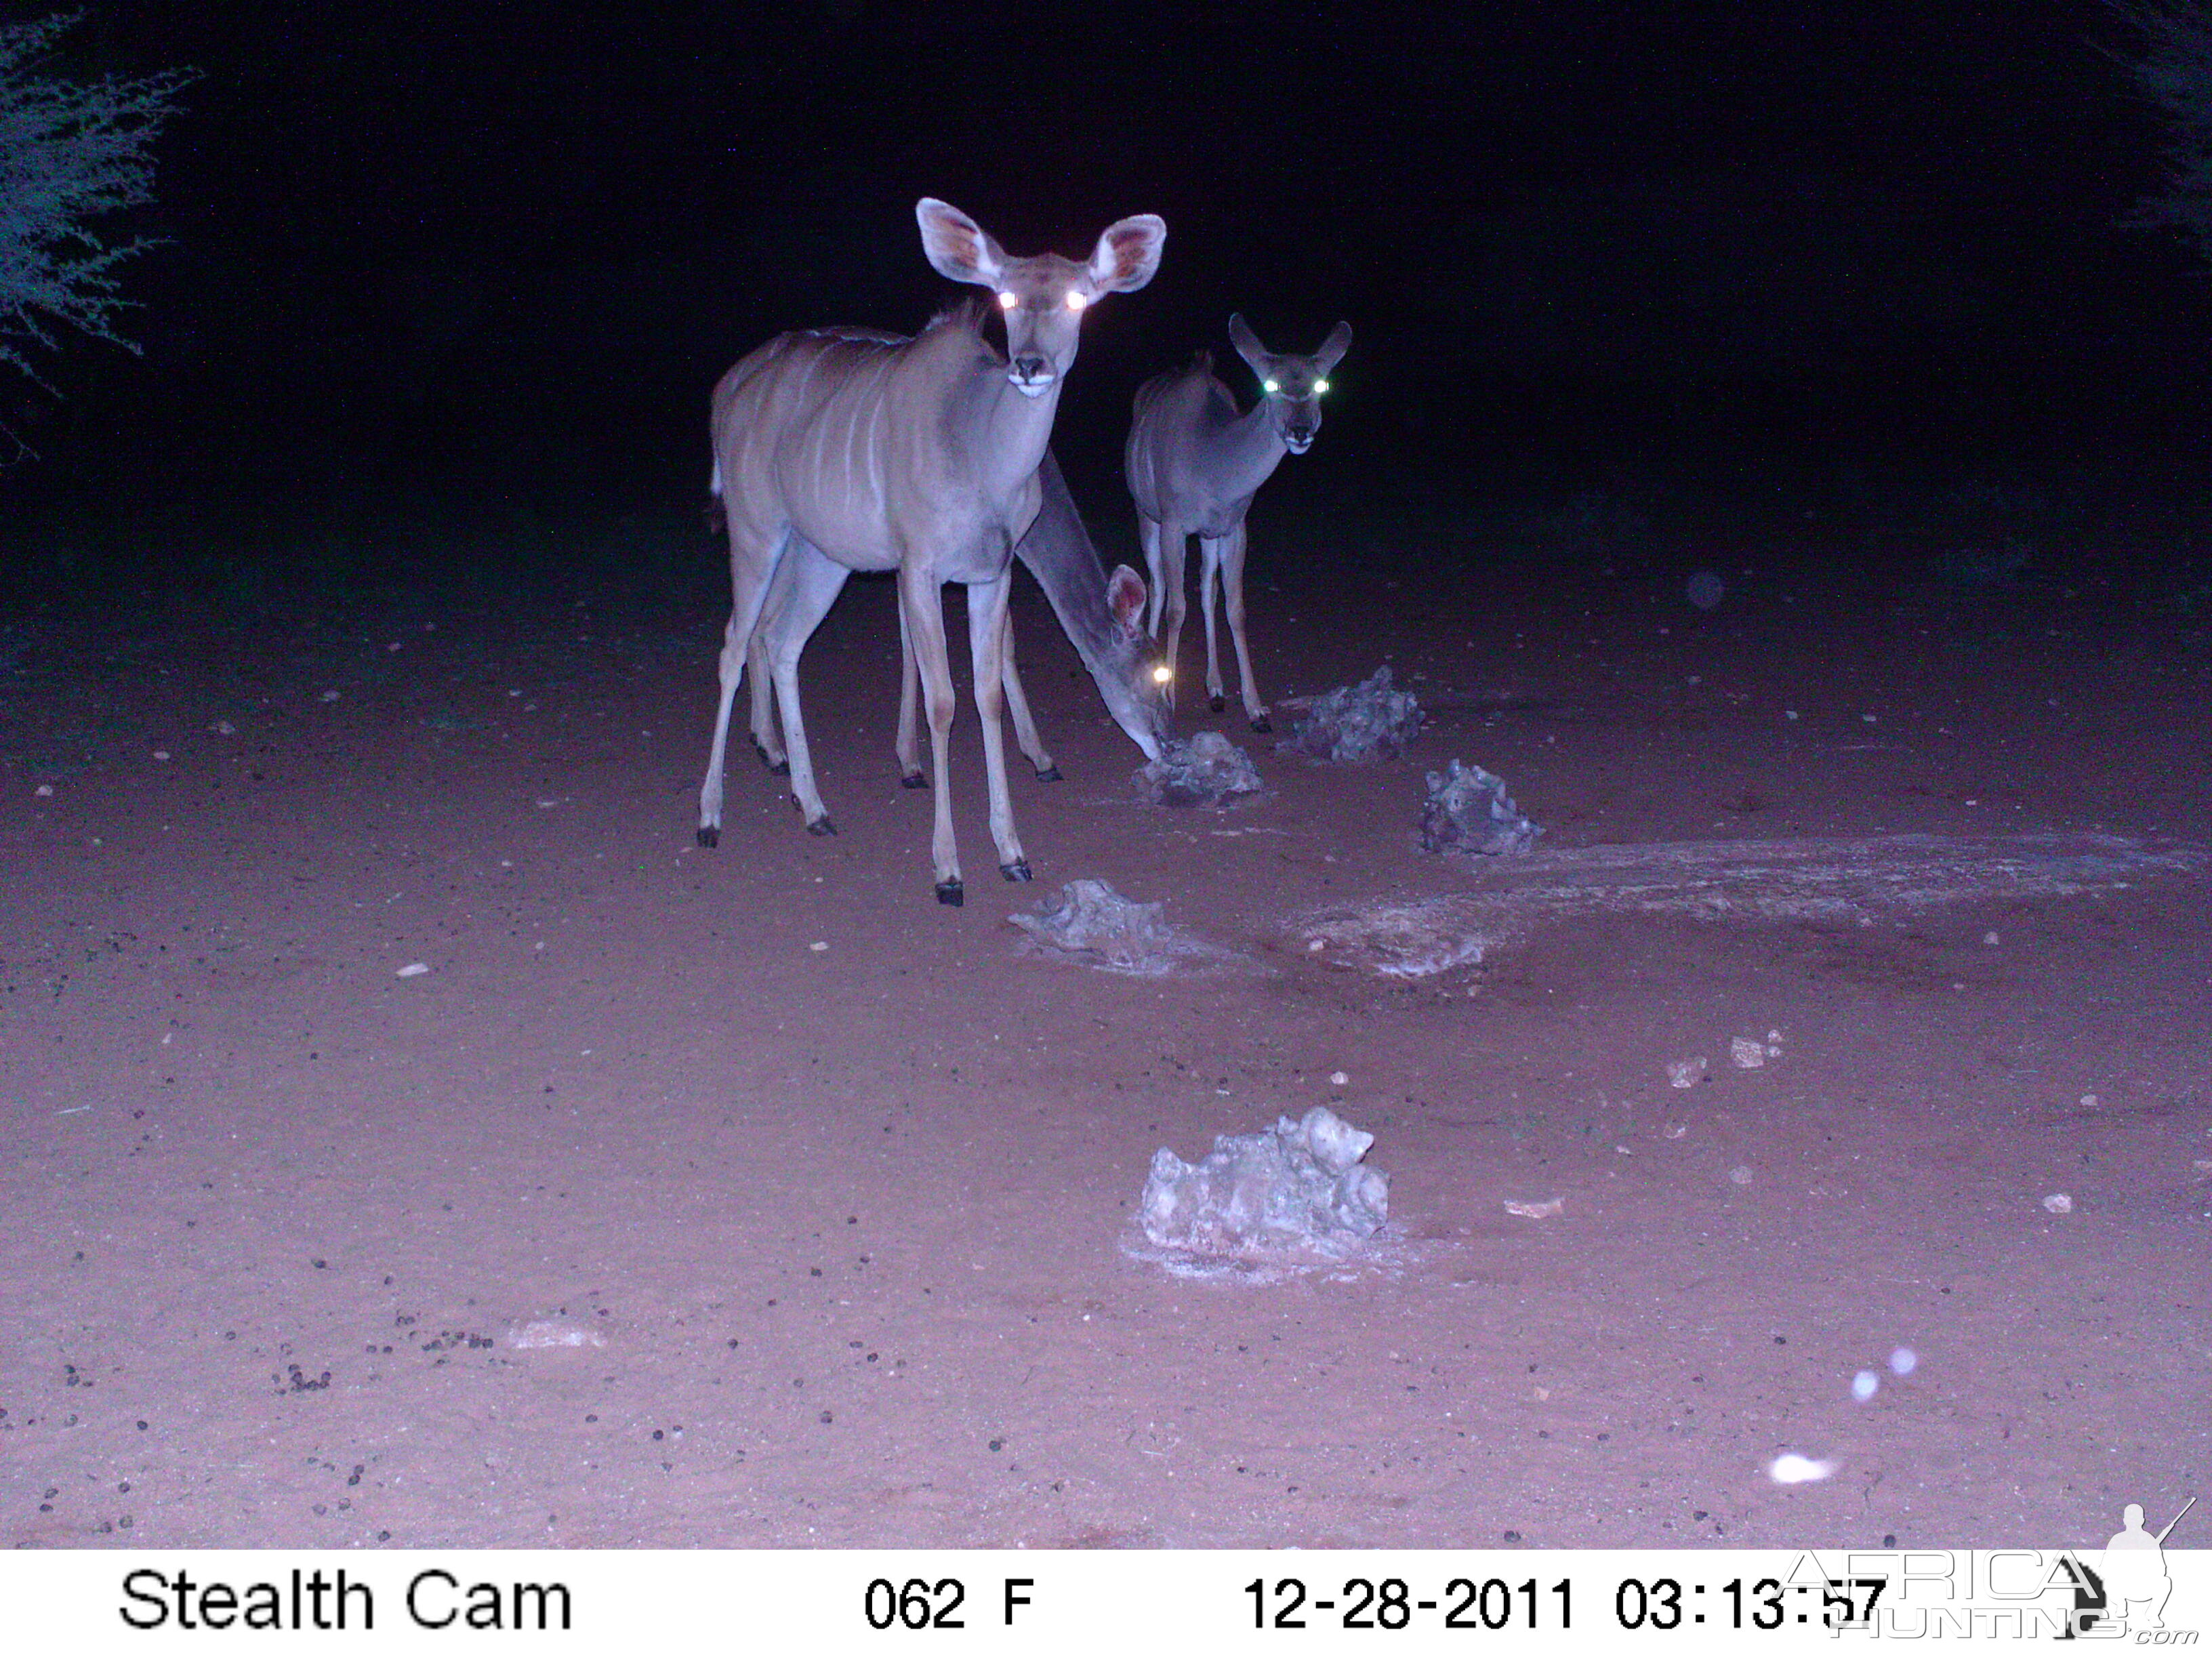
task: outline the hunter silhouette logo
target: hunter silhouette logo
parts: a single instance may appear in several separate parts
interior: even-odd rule
[[[2153,1535],[2143,1528],[2144,1511],[2140,1504],[2129,1504],[2123,1511],[2123,1528],[2107,1541],[2100,1571],[2107,1604],[2107,1614],[2123,1629],[2153,1632],[2164,1629],[2162,1613],[2172,1587],[2163,1554],[2163,1542],[2197,1500],[2192,1495],[2164,1529]]]
[[[2107,1638],[2128,1633],[2164,1631],[2163,1612],[2172,1589],[2163,1553],[2163,1543],[2197,1501],[2192,1495],[2164,1528],[2154,1535],[2145,1528],[2142,1506],[2130,1503],[2123,1510],[2123,1528],[2108,1540],[2097,1569],[2092,1569],[2072,1551],[2061,1562],[2062,1573],[2073,1585],[2075,1609],[2066,1639],[2092,1632]]]

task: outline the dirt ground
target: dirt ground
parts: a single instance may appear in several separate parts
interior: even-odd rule
[[[2212,896],[2186,872],[2055,896],[1988,889],[1875,918],[1560,914],[1474,965],[1396,980],[1303,946],[1302,912],[1467,893],[1486,872],[1416,845],[1423,772],[1456,757],[1501,773],[1555,854],[1607,848],[1820,838],[2121,835],[2150,848],[2208,844],[2206,653],[2173,623],[2057,590],[1968,595],[1764,568],[1702,613],[1668,580],[1373,556],[1353,582],[1319,559],[1266,566],[1273,526],[1255,525],[1253,625],[1269,693],[1316,692],[1389,663],[1431,715],[1407,757],[1349,769],[1279,755],[1229,714],[1182,713],[1247,744],[1270,793],[1233,811],[1139,805],[1131,749],[1026,583],[1017,605],[1030,692],[1066,781],[1014,780],[1034,887],[994,876],[973,713],[964,702],[953,776],[969,902],[931,902],[928,797],[900,789],[890,751],[896,633],[888,587],[856,582],[805,659],[811,733],[836,838],[804,836],[778,782],[736,746],[721,848],[692,844],[720,616],[713,590],[442,599],[21,618],[0,637],[0,1533],[14,1546],[1846,1546],[2100,1542],[2129,1501],[2164,1516],[2212,1476],[2206,1306]],[[1133,1250],[1132,1215],[1156,1147],[1185,1155],[1321,1103],[1373,1133],[1393,1218],[1376,1249],[1332,1270],[1179,1278]],[[1146,979],[1040,958],[1006,918],[1095,876],[1244,960],[1227,971]],[[1826,1480],[1782,1486],[1767,1471],[1784,1452],[1833,1462]],[[1758,1070],[1729,1063],[1731,1039],[1779,1032]],[[1675,1089],[1667,1063],[1701,1055],[1704,1081]]]

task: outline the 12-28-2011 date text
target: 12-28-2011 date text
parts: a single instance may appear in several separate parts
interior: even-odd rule
[[[1405,1578],[1348,1578],[1335,1594],[1316,1594],[1299,1578],[1255,1579],[1243,1588],[1251,1599],[1255,1628],[1297,1629],[1324,1624],[1344,1629],[1395,1630],[1434,1621],[1447,1629],[1484,1630],[1571,1628],[1571,1586],[1565,1578],[1545,1589],[1533,1577],[1515,1585],[1504,1579],[1462,1577],[1449,1579],[1439,1594],[1418,1595]]]

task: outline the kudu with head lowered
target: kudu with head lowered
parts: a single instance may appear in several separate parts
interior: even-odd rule
[[[1318,431],[1328,375],[1349,347],[1352,331],[1341,321],[1312,356],[1269,353],[1239,315],[1228,323],[1232,343],[1261,381],[1261,397],[1252,409],[1240,415],[1229,388],[1212,374],[1211,352],[1200,351],[1188,368],[1157,376],[1139,389],[1125,459],[1126,478],[1137,506],[1151,585],[1151,628],[1156,638],[1165,617],[1165,664],[1174,669],[1185,611],[1184,573],[1187,538],[1194,534],[1202,541],[1201,602],[1206,634],[1207,687],[1213,711],[1221,710],[1224,699],[1216,642],[1216,582],[1220,584],[1238,659],[1242,699],[1254,730],[1269,731],[1269,711],[1258,695],[1246,630],[1243,585],[1247,514],[1254,496],[1286,453],[1304,453]]]
[[[1016,558],[1035,575],[1115,721],[1149,760],[1158,758],[1166,733],[1165,675],[1145,630],[1146,590],[1142,578],[1125,565],[1108,575],[1053,454],[1048,449],[1039,471],[1041,504],[1037,516],[1015,549]],[[779,774],[790,770],[773,714],[773,641],[787,636],[802,569],[824,556],[797,538],[776,577],[751,643],[749,665],[752,740],[764,763]],[[1001,649],[1004,690],[1018,746],[1042,781],[1058,781],[1061,775],[1038,733],[1018,674],[1010,627]],[[917,789],[927,782],[920,768],[915,717],[917,665],[903,625],[896,750],[903,784]]]
[[[1086,264],[1049,254],[1012,259],[971,218],[936,198],[923,198],[916,210],[926,255],[943,276],[991,289],[1006,322],[1008,350],[1003,358],[983,337],[978,307],[958,307],[908,340],[854,329],[781,335],[739,362],[717,384],[712,403],[713,479],[730,542],[733,602],[720,659],[720,698],[701,804],[699,842],[719,842],[725,750],[732,705],[772,580],[798,541],[821,556],[802,557],[770,653],[794,794],[813,833],[832,830],[815,787],[796,688],[798,653],[852,570],[896,570],[902,623],[918,662],[933,748],[935,890],[941,902],[960,904],[963,892],[951,812],[947,750],[953,698],[940,589],[949,580],[967,585],[974,682],[989,784],[990,825],[1003,874],[1024,881],[1030,872],[1013,826],[1000,720],[1011,556],[1039,510],[1041,465],[1065,376],[1077,355],[1080,313],[1103,294],[1141,289],[1155,272],[1166,232],[1158,217],[1138,215],[1108,228]]]

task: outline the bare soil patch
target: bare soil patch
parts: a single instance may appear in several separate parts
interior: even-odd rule
[[[1964,616],[1745,580],[1713,611],[1594,580],[1299,567],[1285,529],[1251,586],[1262,682],[1288,697],[1360,679],[1385,660],[1431,717],[1405,755],[1349,769],[1255,748],[1267,792],[1237,811],[1144,806],[1128,786],[1136,760],[1030,591],[1016,600],[1030,693],[1066,781],[1014,781],[1034,887],[992,879],[973,713],[963,708],[954,774],[970,902],[931,902],[927,798],[901,790],[890,750],[898,644],[888,589],[856,581],[806,657],[807,709],[837,837],[805,836],[776,779],[734,760],[721,848],[692,845],[720,617],[711,598],[478,605],[427,597],[223,623],[171,614],[123,627],[30,617],[0,683],[0,1052],[5,1052],[0,1531],[14,1545],[1747,1546],[2094,1541],[2126,1501],[2168,1515],[2207,1479],[2207,1006],[2212,902],[2187,861],[2036,886],[1990,873],[2037,836],[2072,860],[2207,842],[2205,657],[2158,623],[2027,596]],[[1326,1273],[1183,1279],[1128,1247],[1148,1163],[1321,1104],[1375,1133],[1392,1218],[1372,1256]],[[1511,892],[1664,844],[1722,870],[1823,842],[1880,890],[1906,862],[1905,836],[1967,872],[1935,902],[1731,908],[1571,901],[1519,912],[1505,947],[1395,981],[1307,939],[1314,916],[1512,910]],[[1109,974],[1038,959],[1007,918],[1091,878],[1254,966],[1206,975]],[[1547,836],[1518,873],[1419,850],[1423,775],[1456,757],[1498,772]],[[1921,1363],[1861,1404],[1850,1380],[1903,1344]],[[1784,1451],[1836,1460],[1831,1480],[1784,1487],[1765,1471]],[[1731,1040],[1778,1033],[1778,1057],[1732,1066]],[[1665,1066],[1711,1060],[1687,1090]]]

